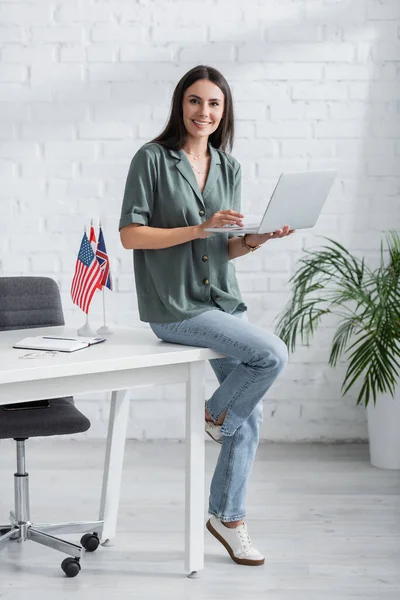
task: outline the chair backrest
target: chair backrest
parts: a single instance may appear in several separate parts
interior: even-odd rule
[[[13,277],[0,277],[0,331],[18,329],[64,325],[64,319],[59,289],[57,284],[53,279],[46,277],[17,276]]]

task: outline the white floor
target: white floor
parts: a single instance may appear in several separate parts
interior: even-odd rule
[[[262,444],[259,449],[248,496],[248,526],[255,546],[265,553],[267,563],[262,567],[243,567],[233,563],[222,546],[206,530],[206,568],[201,579],[187,579],[183,570],[184,444],[128,442],[127,446],[118,535],[114,547],[100,547],[95,553],[85,555],[81,573],[74,579],[66,579],[59,566],[65,555],[30,542],[19,544],[12,541],[0,554],[0,600],[119,600],[123,598],[147,600],[254,599],[280,600],[400,600],[400,472],[373,469],[368,462],[368,447],[364,445]],[[82,520],[97,518],[104,447],[103,441],[29,440],[27,469],[30,473],[32,521]],[[6,523],[13,500],[14,445],[10,440],[0,444],[0,524]],[[218,444],[206,443],[208,486],[219,448]]]

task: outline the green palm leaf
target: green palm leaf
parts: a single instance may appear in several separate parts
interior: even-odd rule
[[[400,235],[392,230],[386,236],[386,250],[381,243],[380,266],[373,271],[365,264],[365,260],[356,258],[341,244],[326,237],[331,245],[308,251],[299,261],[297,270],[289,280],[292,286],[291,297],[278,319],[276,332],[288,346],[290,352],[294,352],[298,340],[308,345],[325,314],[334,314],[340,321],[333,337],[329,363],[333,368],[344,354],[349,361],[342,387],[342,393],[346,394],[357,382],[361,383],[357,404],[363,401],[367,405],[371,398],[375,401],[378,394],[389,392],[393,395],[400,378]]]

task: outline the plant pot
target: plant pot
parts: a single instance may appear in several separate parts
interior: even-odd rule
[[[400,391],[398,389],[394,399],[390,394],[379,396],[375,406],[372,400],[368,403],[367,410],[369,439],[370,459],[372,465],[379,468],[388,469],[400,469]]]

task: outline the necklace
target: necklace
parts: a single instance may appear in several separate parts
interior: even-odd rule
[[[194,157],[192,158],[197,161],[199,158],[203,158],[207,156],[208,154],[207,150],[206,153],[202,155],[196,155],[193,153],[188,151],[184,148],[183,148],[186,153]]]
[[[188,155],[189,155],[193,156],[194,160],[198,160],[200,158],[204,158],[210,155],[208,153],[207,151],[204,155],[195,155],[184,148],[183,147],[184,152]],[[192,163],[188,156],[188,161],[192,168],[195,172],[202,175],[207,173],[207,169],[206,167],[206,171],[201,171],[196,168]]]
[[[207,170],[203,172],[201,171],[200,171],[194,167],[195,166],[190,163],[192,167],[193,170],[199,174],[206,174],[207,172]]]

